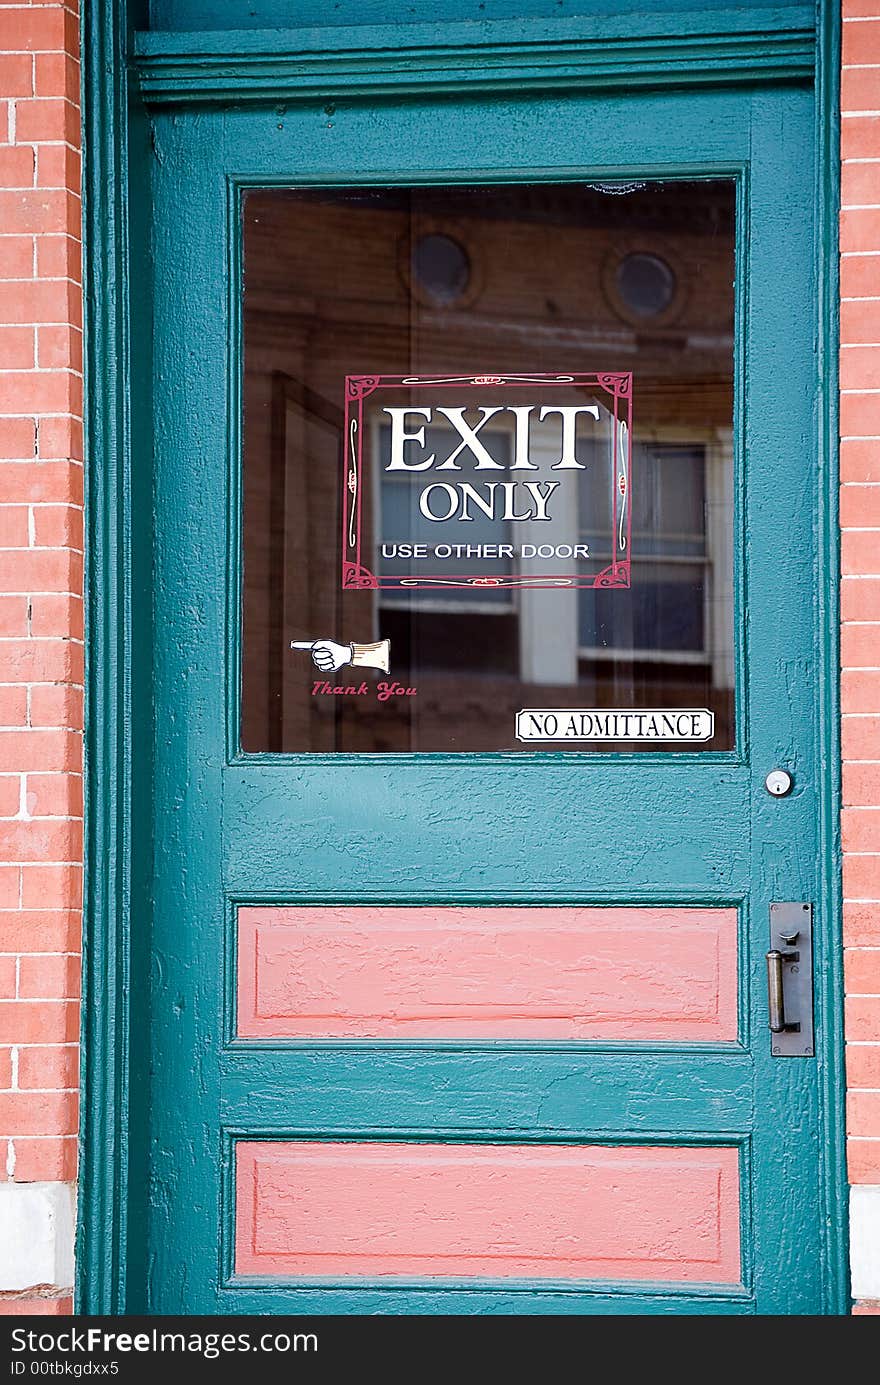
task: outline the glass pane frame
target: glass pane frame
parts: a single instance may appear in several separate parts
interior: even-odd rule
[[[251,764],[340,765],[373,761],[393,764],[530,762],[546,766],[627,763],[666,765],[744,765],[749,759],[746,604],[747,560],[745,537],[745,420],[744,391],[747,352],[745,338],[748,315],[749,233],[750,215],[748,166],[743,162],[656,168],[646,165],[617,169],[566,166],[565,170],[524,168],[503,176],[484,176],[477,170],[446,170],[434,176],[375,171],[345,178],[308,175],[284,178],[228,175],[226,204],[230,271],[228,286],[229,476],[228,495],[229,587],[227,595],[227,763]],[[243,216],[246,197],[251,192],[318,191],[343,192],[461,186],[467,188],[550,184],[584,184],[599,179],[602,184],[726,182],[734,184],[733,403],[730,447],[732,468],[732,645],[733,745],[725,749],[584,749],[345,751],[246,750],[242,747],[243,557],[243,410],[244,339],[243,316],[244,258]],[[685,653],[681,663],[705,661]]]

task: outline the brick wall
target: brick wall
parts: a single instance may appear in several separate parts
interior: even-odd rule
[[[82,313],[78,19],[74,4],[0,4],[0,1090],[0,1209],[24,1230],[25,1258],[3,1276],[0,1312],[70,1310],[70,1193],[76,1170],[78,1001],[82,839],[83,558]]]
[[[852,1194],[853,1289],[861,1312],[880,1313],[880,0],[843,0],[841,283],[840,421],[841,441],[842,604],[843,818],[845,925],[848,1163]]]

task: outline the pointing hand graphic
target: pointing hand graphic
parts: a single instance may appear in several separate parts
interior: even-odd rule
[[[369,644],[348,643],[344,644],[328,639],[312,641],[291,641],[290,649],[310,651],[315,668],[324,673],[335,672],[347,665],[376,668],[388,674],[389,668],[390,640],[384,640]]]
[[[354,650],[351,644],[344,645],[332,640],[312,641],[292,641],[290,648],[295,649],[301,649],[310,651],[315,665],[321,672],[333,672],[352,662]]]

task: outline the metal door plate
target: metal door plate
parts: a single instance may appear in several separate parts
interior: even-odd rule
[[[770,947],[783,953],[783,986],[786,1023],[799,1027],[770,1035],[772,1056],[812,1057],[814,1053],[813,1006],[813,962],[812,951],[813,905],[805,902],[775,902],[770,904]]]

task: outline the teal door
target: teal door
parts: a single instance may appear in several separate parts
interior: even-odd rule
[[[153,118],[153,321],[154,525],[144,513],[137,542],[152,547],[152,596],[137,635],[152,707],[138,762],[151,793],[152,844],[136,846],[144,977],[131,996],[138,1045],[133,1182],[149,1191],[131,1227],[131,1309],[169,1313],[819,1313],[837,1311],[827,1213],[835,1193],[827,1109],[834,1042],[817,984],[811,1037],[807,933],[775,943],[789,1028],[770,1034],[767,969],[772,903],[796,904],[813,923],[814,976],[829,964],[831,863],[820,844],[823,649],[819,621],[817,333],[812,94],[795,87],[623,96],[376,98],[345,106],[158,111]],[[777,796],[764,783],[779,768],[792,784]]]

